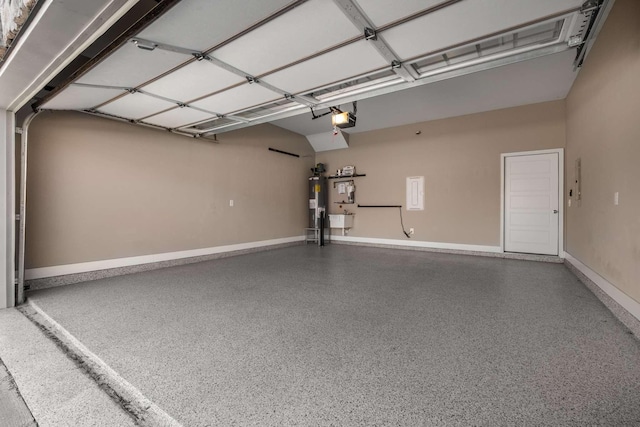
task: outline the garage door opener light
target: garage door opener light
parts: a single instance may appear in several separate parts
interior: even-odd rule
[[[356,123],[356,116],[349,112],[343,112],[341,113],[332,115],[332,125],[341,128],[347,128],[354,127]]]

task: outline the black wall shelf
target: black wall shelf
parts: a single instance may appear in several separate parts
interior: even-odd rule
[[[348,180],[352,178],[359,177],[363,177],[367,175],[365,174],[356,174],[352,175],[340,175],[342,176],[334,175],[326,177],[329,179],[341,179]]]

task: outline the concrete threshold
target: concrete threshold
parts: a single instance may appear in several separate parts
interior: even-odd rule
[[[64,328],[49,316],[31,299],[17,309],[34,324],[86,374],[95,381],[96,385],[112,399],[133,421],[137,426],[182,427],[179,423],[155,404],[146,398],[142,393],[129,383],[93,353]],[[112,424],[114,420],[110,419],[108,425]],[[119,423],[113,425],[124,425]]]
[[[1,418],[0,424],[22,426],[36,425],[45,426],[81,426],[126,427],[135,425],[134,420],[116,404],[66,355],[31,322],[15,308],[0,310],[0,358],[13,379],[12,386],[17,389],[34,420],[31,425],[27,420],[25,424],[5,423],[5,413]],[[25,418],[28,413],[22,412]]]
[[[23,399],[13,378],[2,361],[0,359],[0,415],[3,425],[10,426],[23,427],[38,426],[30,411]]]

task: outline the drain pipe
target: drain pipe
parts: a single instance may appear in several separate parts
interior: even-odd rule
[[[39,114],[39,110],[27,116],[23,123],[21,141],[21,168],[20,191],[19,233],[18,242],[18,275],[16,295],[16,305],[22,304],[25,299],[24,291],[25,271],[25,253],[26,209],[27,172],[28,134],[29,127],[34,118]]]

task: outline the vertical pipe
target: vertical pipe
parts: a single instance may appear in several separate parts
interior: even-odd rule
[[[325,213],[324,208],[320,213],[320,223],[319,228],[320,226],[319,235],[319,246],[324,246],[325,244],[324,239],[325,219]]]
[[[18,280],[16,296],[16,305],[24,303],[25,258],[26,215],[26,201],[27,179],[27,162],[28,132],[29,126],[34,118],[40,113],[38,112],[33,112],[24,121],[22,128],[21,147],[21,169],[20,192],[19,236],[18,251]]]

